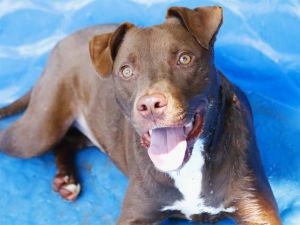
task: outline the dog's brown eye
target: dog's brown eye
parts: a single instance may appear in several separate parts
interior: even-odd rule
[[[129,79],[133,76],[133,72],[130,66],[127,65],[122,67],[120,72],[121,72],[122,77],[125,79]]]
[[[182,54],[179,59],[178,64],[186,65],[190,63],[192,59],[191,56],[190,56],[187,54]]]

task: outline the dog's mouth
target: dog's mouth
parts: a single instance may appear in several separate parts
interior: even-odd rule
[[[141,142],[144,147],[148,149],[148,154],[155,167],[164,172],[167,172],[179,169],[181,167],[188,161],[190,156],[192,152],[193,146],[196,140],[200,136],[203,131],[204,117],[204,110],[197,110],[192,118],[189,122],[184,124],[180,126],[168,127],[161,127],[150,130],[141,137]]]

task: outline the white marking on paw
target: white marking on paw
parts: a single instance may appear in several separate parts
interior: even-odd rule
[[[69,185],[65,185],[63,188],[71,192],[72,193],[73,193],[77,196],[80,192],[81,188],[80,184],[74,185],[76,184],[67,184]]]
[[[172,210],[177,210],[182,212],[186,217],[186,218],[191,219],[191,216],[196,214],[207,213],[214,215],[218,214],[221,212],[228,212],[230,213],[235,211],[235,207],[225,208],[222,204],[217,208],[204,205],[204,199],[200,197],[202,186],[202,170],[204,163],[204,158],[202,154],[204,147],[203,140],[199,139],[195,143],[191,158],[189,160],[180,170],[169,172],[169,176],[173,179],[176,187],[183,195],[183,199],[175,201],[172,205],[163,207],[161,211]]]

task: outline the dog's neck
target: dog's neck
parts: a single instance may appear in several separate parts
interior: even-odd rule
[[[200,139],[205,140],[204,145],[204,147],[207,153],[215,146],[216,142],[216,141],[222,132],[223,124],[222,122],[223,120],[225,104],[225,97],[221,81],[219,74],[218,75],[216,71],[216,84],[217,84],[214,91],[214,98],[210,101],[208,111],[208,117],[206,118],[206,122],[203,129],[203,133],[201,134]]]

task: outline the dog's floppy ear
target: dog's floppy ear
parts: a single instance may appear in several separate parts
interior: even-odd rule
[[[106,77],[111,74],[113,66],[113,62],[117,54],[117,52],[120,46],[127,31],[135,25],[128,23],[122,23],[114,32],[110,33],[107,33],[95,36],[90,40],[89,45],[89,49],[92,62],[96,70],[102,77]]]
[[[221,7],[215,6],[210,7],[200,7],[193,10],[183,7],[171,7],[167,12],[167,18],[174,17],[179,19],[183,25],[194,37],[198,41],[200,45],[206,49],[209,49],[210,45],[213,44],[214,39],[222,23],[223,17],[223,11]]]

